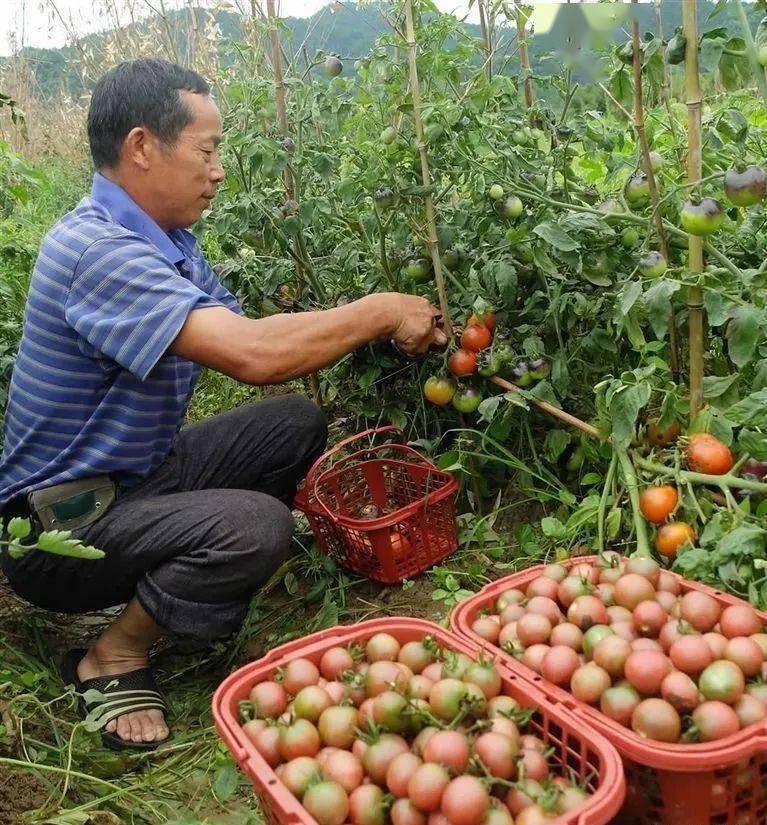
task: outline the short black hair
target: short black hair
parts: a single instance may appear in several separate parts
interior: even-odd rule
[[[91,99],[87,121],[88,138],[95,169],[112,168],[117,164],[122,143],[131,130],[137,127],[147,127],[164,143],[172,147],[181,132],[192,121],[192,115],[179,94],[182,90],[205,95],[210,94],[210,87],[203,77],[191,70],[161,59],[137,59],[123,62],[106,72],[97,82]]]

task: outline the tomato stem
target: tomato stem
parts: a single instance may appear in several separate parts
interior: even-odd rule
[[[767,494],[767,483],[755,481],[738,477],[731,473],[720,475],[708,474],[685,470],[680,470],[678,474],[681,481],[719,487],[723,491],[728,488],[744,489]],[[635,452],[632,456],[637,466],[643,469],[662,476],[674,476],[676,472],[673,468],[644,459]]]
[[[605,547],[605,540],[604,536],[605,530],[605,521],[607,505],[617,466],[618,460],[617,454],[614,452],[606,475],[598,511],[598,550],[599,554],[604,553]]]
[[[626,487],[628,491],[632,507],[632,513],[636,536],[637,549],[632,555],[651,558],[652,556],[647,531],[646,523],[641,513],[639,494],[639,484],[633,464],[626,451],[616,449],[616,452]]]

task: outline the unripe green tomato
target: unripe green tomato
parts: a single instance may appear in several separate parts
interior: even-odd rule
[[[667,269],[667,261],[658,251],[651,251],[639,261],[639,266],[641,274],[647,279],[654,279],[663,275]]]
[[[480,392],[471,386],[458,390],[452,398],[452,402],[455,409],[462,413],[471,413],[477,410],[482,400],[482,396]]]
[[[388,126],[382,131],[380,135],[380,140],[386,145],[390,145],[396,140],[397,134],[396,130],[392,126]]]
[[[633,248],[639,243],[639,233],[634,227],[626,227],[621,234],[621,243],[626,248]]]
[[[511,220],[518,218],[522,214],[524,207],[521,199],[516,196],[510,196],[505,200],[501,206],[501,212],[504,218]]]
[[[724,210],[718,201],[709,197],[705,197],[697,204],[690,201],[686,202],[680,214],[680,218],[683,229],[690,234],[697,236],[706,236],[715,232],[720,228],[724,220]]]
[[[490,198],[494,201],[500,201],[504,196],[504,190],[502,186],[498,184],[493,184],[489,189],[488,193]]]

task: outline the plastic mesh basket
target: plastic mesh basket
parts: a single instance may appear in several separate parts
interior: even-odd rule
[[[500,648],[487,642],[471,630],[474,620],[491,606],[503,590],[517,588],[524,591],[530,582],[541,574],[543,567],[537,566],[497,581],[459,604],[452,613],[451,626],[455,632],[503,659],[511,669],[543,688],[551,698],[580,715],[585,724],[602,732],[615,747],[623,760],[627,782],[627,803],[616,822],[622,825],[767,825],[767,722],[760,722],[718,742],[694,744],[670,744],[646,740],[587,705],[578,701],[568,692],[547,682],[540,676]],[[724,605],[739,604],[742,600],[673,574],[680,581],[683,593],[696,589],[711,595]],[[596,561],[596,556],[573,558],[563,563],[567,567]],[[767,614],[760,613],[762,619],[767,626]]]
[[[419,574],[452,553],[458,546],[454,501],[458,486],[451,474],[442,471],[415,450],[403,443],[403,433],[395,426],[366,431],[342,442],[318,460],[308,473],[304,488],[296,495],[295,506],[306,515],[320,548],[340,564],[361,575],[385,583],[396,583]],[[359,450],[361,440],[383,436],[397,438],[395,443],[379,443]]]
[[[411,618],[384,618],[323,631],[274,649],[267,656],[236,671],[221,684],[214,696],[212,709],[216,729],[259,796],[267,819],[273,823],[299,823],[303,825],[316,825],[315,821],[280,781],[245,735],[239,721],[239,703],[248,698],[251,689],[258,682],[272,679],[278,668],[297,657],[305,657],[317,663],[326,649],[338,645],[362,644],[374,634],[382,631],[392,635],[402,644],[431,635],[444,648],[476,657],[479,647],[430,622]],[[512,673],[499,662],[503,685],[503,693],[512,696],[521,706],[536,710],[527,730],[543,739],[551,753],[548,761],[568,775],[571,771],[584,782],[591,795],[584,805],[573,812],[551,820],[552,825],[607,825],[624,802],[625,786],[620,760],[614,748],[599,734],[586,729],[575,716],[547,697],[545,691]]]

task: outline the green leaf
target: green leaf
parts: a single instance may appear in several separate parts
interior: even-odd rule
[[[762,389],[749,395],[726,410],[725,417],[735,425],[758,427],[767,429],[767,389]]]
[[[556,429],[548,431],[544,440],[543,453],[547,460],[551,462],[556,462],[570,443],[571,437],[567,431]]]
[[[539,224],[533,228],[532,232],[546,241],[557,250],[565,252],[576,250],[580,248],[580,244],[569,235],[554,221],[546,221]]]
[[[501,260],[495,262],[488,267],[491,271],[501,299],[509,306],[514,306],[517,296],[517,272],[516,268],[506,261]]]
[[[229,798],[237,789],[240,774],[234,766],[230,765],[223,765],[216,773],[213,780],[212,789],[215,796],[222,802]]]
[[[17,539],[23,539],[28,537],[31,533],[31,524],[29,519],[17,517],[10,520],[7,526],[7,530],[10,536],[12,536]]]
[[[544,517],[541,521],[541,529],[545,535],[556,540],[560,540],[566,538],[566,531],[565,527],[560,520],[554,517]]]
[[[748,454],[753,458],[759,461],[767,461],[767,433],[758,432],[744,429],[740,433],[738,440],[738,444],[741,451]]]
[[[640,281],[629,281],[624,287],[621,294],[620,303],[620,312],[626,317],[642,293],[642,285]]]
[[[739,374],[732,374],[725,376],[707,376],[703,378],[704,397],[707,399],[715,399],[723,396],[739,381]]]
[[[615,540],[619,536],[621,528],[622,512],[622,508],[615,508],[610,510],[605,521],[606,531],[608,540]]]
[[[728,343],[728,354],[735,366],[742,367],[753,359],[760,331],[759,327],[763,319],[763,313],[751,305],[744,305],[736,308],[732,311],[731,318],[727,326],[726,336]]]
[[[701,43],[700,52],[700,65],[703,72],[712,72],[716,70],[727,42],[725,38],[704,38]]]
[[[489,423],[493,420],[500,404],[502,397],[500,396],[494,396],[485,399],[481,402],[478,408],[478,412],[480,413],[480,420]]]
[[[649,321],[657,338],[663,340],[667,336],[670,315],[671,299],[680,288],[680,284],[660,278],[645,292],[644,301]]]
[[[56,530],[43,532],[38,538],[36,544],[37,549],[53,554],[83,559],[94,560],[101,559],[105,555],[103,551],[91,546],[85,545],[78,539],[71,538],[71,531],[60,531]]]
[[[612,423],[613,444],[620,449],[626,449],[630,444],[634,436],[639,412],[650,401],[651,389],[649,384],[644,381],[636,385],[621,388],[614,396],[610,404],[610,412]]]

